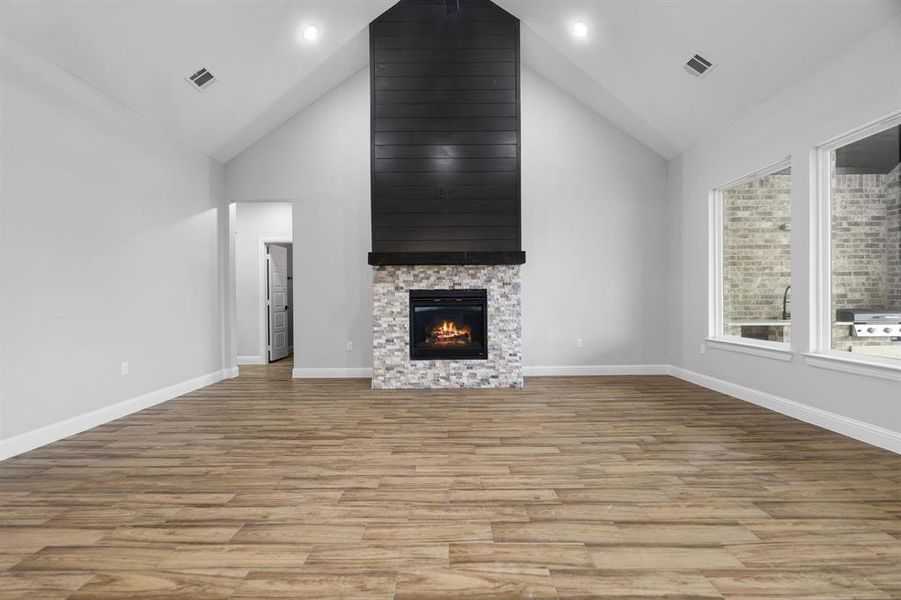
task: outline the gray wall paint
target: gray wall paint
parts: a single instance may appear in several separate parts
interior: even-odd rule
[[[664,315],[666,275],[665,160],[536,74],[523,69],[523,239],[528,261],[522,270],[524,357],[526,366],[639,364],[664,363],[667,343]],[[296,366],[304,368],[371,368],[372,272],[365,259],[370,248],[369,209],[369,80],[364,69],[227,164],[227,196],[232,200],[255,198],[294,198],[295,284],[305,286],[297,295],[295,314]],[[575,339],[581,337],[585,348],[576,350]],[[345,341],[353,341],[356,349],[348,353]]]
[[[674,251],[669,255],[669,270],[680,275],[670,279],[677,284],[670,293],[680,299],[669,307],[669,321],[680,324],[679,333],[671,339],[670,355],[675,364],[690,370],[757,389],[812,406],[901,432],[901,394],[898,383],[809,367],[801,353],[808,352],[810,284],[810,201],[811,149],[829,139],[885,116],[901,107],[901,96],[897,77],[886,77],[886,73],[898,74],[896,57],[901,55],[901,20],[897,17],[792,86],[669,163],[668,180]],[[698,349],[708,330],[708,194],[711,189],[760,168],[790,154],[793,158],[792,253],[793,315],[792,346],[796,353],[792,362],[781,362],[710,348],[703,356]]]
[[[227,195],[231,200],[266,198],[293,198],[295,312],[295,366],[309,368],[371,367],[371,270],[366,261],[370,238],[369,217],[369,74],[364,70],[334,89],[228,163],[226,167]],[[354,342],[354,351],[346,351],[346,341]]]
[[[4,348],[0,366],[0,437],[7,438],[222,369],[220,253],[225,219],[219,214],[224,192],[224,167],[164,135],[145,120],[2,35],[0,119],[4,125],[0,146],[2,212],[0,241],[0,339]],[[120,362],[130,362],[130,376],[120,375]]]
[[[524,357],[525,366],[660,364],[665,363],[666,327],[664,318],[666,270],[663,258],[666,251],[665,160],[536,73],[524,68],[522,98],[523,156],[522,160],[523,246],[528,258],[522,270]],[[575,338],[583,338],[584,348],[576,349]]]

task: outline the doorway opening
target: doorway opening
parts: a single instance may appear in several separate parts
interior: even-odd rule
[[[275,364],[291,366],[294,349],[293,303],[293,231],[291,202],[253,201],[235,202],[233,236],[235,296],[235,332],[234,341],[238,365],[270,365]]]
[[[292,271],[292,243],[267,243],[266,248],[266,277],[267,281],[265,303],[268,362],[271,363],[288,357],[293,354],[293,313],[291,307],[293,303],[292,292],[293,282]]]

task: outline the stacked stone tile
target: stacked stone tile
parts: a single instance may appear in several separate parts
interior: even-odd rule
[[[522,387],[521,292],[520,269],[518,265],[476,266],[380,266],[375,268],[373,282],[373,389],[424,388],[499,388]],[[486,289],[488,300],[488,360],[433,360],[411,361],[409,345],[409,292],[413,289]]]

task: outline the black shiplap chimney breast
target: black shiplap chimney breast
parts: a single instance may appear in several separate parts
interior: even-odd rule
[[[369,264],[522,264],[526,259],[521,247],[520,141],[520,65],[519,20],[488,0],[402,0],[370,24],[371,124],[371,203],[373,251],[369,255]]]

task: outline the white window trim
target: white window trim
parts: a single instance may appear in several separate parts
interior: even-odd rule
[[[811,152],[810,163],[811,182],[810,207],[810,280],[812,305],[810,311],[809,344],[810,352],[805,354],[807,363],[812,366],[872,377],[901,381],[901,365],[897,360],[833,350],[831,346],[832,326],[832,262],[831,258],[832,224],[830,155],[834,150],[894,126],[901,125],[901,112],[896,112],[862,127],[832,139],[818,146]]]
[[[712,189],[709,194],[708,259],[708,288],[710,292],[708,300],[708,336],[705,341],[714,348],[733,351],[786,361],[792,360],[791,344],[784,342],[770,342],[725,335],[723,324],[723,202],[722,195],[724,190],[744,184],[791,167],[791,156],[786,156],[779,160],[742,177],[722,184]]]
[[[901,367],[896,360],[876,356],[858,355],[854,353],[829,350],[824,353],[806,353],[805,357],[807,364],[814,367],[827,369],[864,376],[901,382]]]
[[[723,336],[718,338],[707,338],[705,341],[708,346],[716,349],[736,352],[766,358],[783,361],[791,361],[793,357],[793,352],[788,343],[772,342],[732,336]]]

